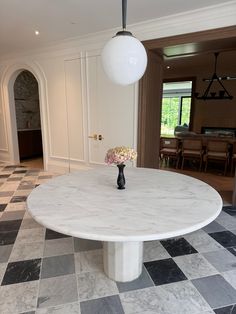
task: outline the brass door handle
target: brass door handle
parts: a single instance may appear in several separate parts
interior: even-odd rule
[[[88,138],[91,138],[95,140],[98,140],[98,136],[99,135],[96,134],[88,136]]]
[[[98,135],[98,140],[100,140],[100,141],[104,139],[104,137],[102,135]]]

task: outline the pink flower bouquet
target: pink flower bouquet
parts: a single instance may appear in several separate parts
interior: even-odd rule
[[[126,161],[134,161],[137,157],[137,152],[133,149],[128,147],[122,146],[120,147],[116,147],[108,150],[106,154],[105,161],[108,164],[115,164],[117,165],[122,164]]]

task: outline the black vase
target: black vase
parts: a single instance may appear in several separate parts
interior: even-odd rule
[[[117,181],[117,188],[120,189],[125,189],[125,184],[124,169],[125,165],[123,164],[118,164],[117,166],[119,170]]]

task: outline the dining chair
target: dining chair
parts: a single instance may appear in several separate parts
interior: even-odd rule
[[[176,160],[176,169],[177,169],[179,164],[180,154],[179,139],[175,138],[161,137],[160,142],[160,150],[159,155],[161,163],[162,166],[164,160],[168,160],[171,158]]]
[[[185,160],[188,159],[192,159],[199,160],[199,171],[201,171],[202,166],[203,154],[204,150],[203,152],[202,140],[200,139],[183,139],[182,142],[182,154],[181,152],[182,158],[182,163],[181,167],[183,170]]]
[[[229,163],[229,143],[226,141],[213,140],[209,140],[207,143],[205,158],[205,172],[207,171],[208,163],[209,159],[210,160],[224,161],[225,164],[224,169],[224,175],[226,175],[228,163]]]

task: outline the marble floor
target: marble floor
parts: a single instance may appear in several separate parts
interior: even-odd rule
[[[103,274],[102,249],[102,242],[84,240],[67,236],[47,229],[35,222],[25,210],[25,203],[27,196],[34,187],[45,182],[51,178],[54,174],[37,169],[21,166],[5,166],[0,163],[0,314],[125,314],[223,314],[236,313],[236,209],[229,205],[224,207],[219,217],[212,223],[199,231],[174,239],[159,241],[145,242],[143,272],[137,280],[129,283],[121,283],[110,280]]]

